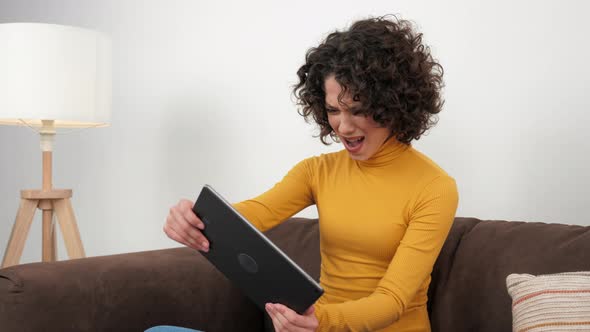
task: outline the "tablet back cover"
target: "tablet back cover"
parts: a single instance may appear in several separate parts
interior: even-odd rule
[[[242,216],[224,199],[209,186],[205,185],[196,201],[193,210],[205,224],[204,234],[210,242],[209,252],[199,252],[204,256],[245,294],[263,310],[266,303],[281,303],[301,314],[311,306],[323,293],[321,286]]]

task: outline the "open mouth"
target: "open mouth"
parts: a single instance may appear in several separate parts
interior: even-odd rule
[[[364,136],[360,136],[358,137],[342,138],[343,143],[344,141],[345,146],[349,151],[353,152],[357,151],[361,148],[365,138]]]

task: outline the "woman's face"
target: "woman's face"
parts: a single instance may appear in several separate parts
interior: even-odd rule
[[[338,101],[338,97],[342,89],[339,83],[335,80],[334,76],[330,76],[324,81],[325,97],[325,101],[329,124],[341,141],[352,159],[359,160],[366,160],[374,155],[389,136],[389,129],[381,126],[371,117],[367,117],[361,114],[356,114],[360,110],[361,103],[352,99],[350,95],[345,94],[342,99],[342,105]]]

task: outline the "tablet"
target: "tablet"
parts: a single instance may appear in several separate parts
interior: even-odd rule
[[[255,227],[230,204],[209,185],[204,185],[194,205],[193,210],[206,226],[203,232],[210,244],[208,252],[198,251],[233,283],[264,312],[266,303],[280,303],[290,308],[300,314],[304,313],[323,293],[321,286]]]

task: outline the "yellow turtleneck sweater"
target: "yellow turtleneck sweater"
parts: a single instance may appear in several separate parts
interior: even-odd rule
[[[321,271],[320,282],[326,293],[315,303],[315,313],[319,321],[318,331],[431,331],[426,307],[430,273],[453,221],[458,202],[458,195],[455,181],[432,161],[409,145],[390,139],[368,161],[357,161],[350,158],[346,150],[305,159],[294,167],[284,178],[271,189],[258,197],[234,205],[254,226],[263,231],[275,226],[304,208],[313,204],[317,205],[320,223]]]

